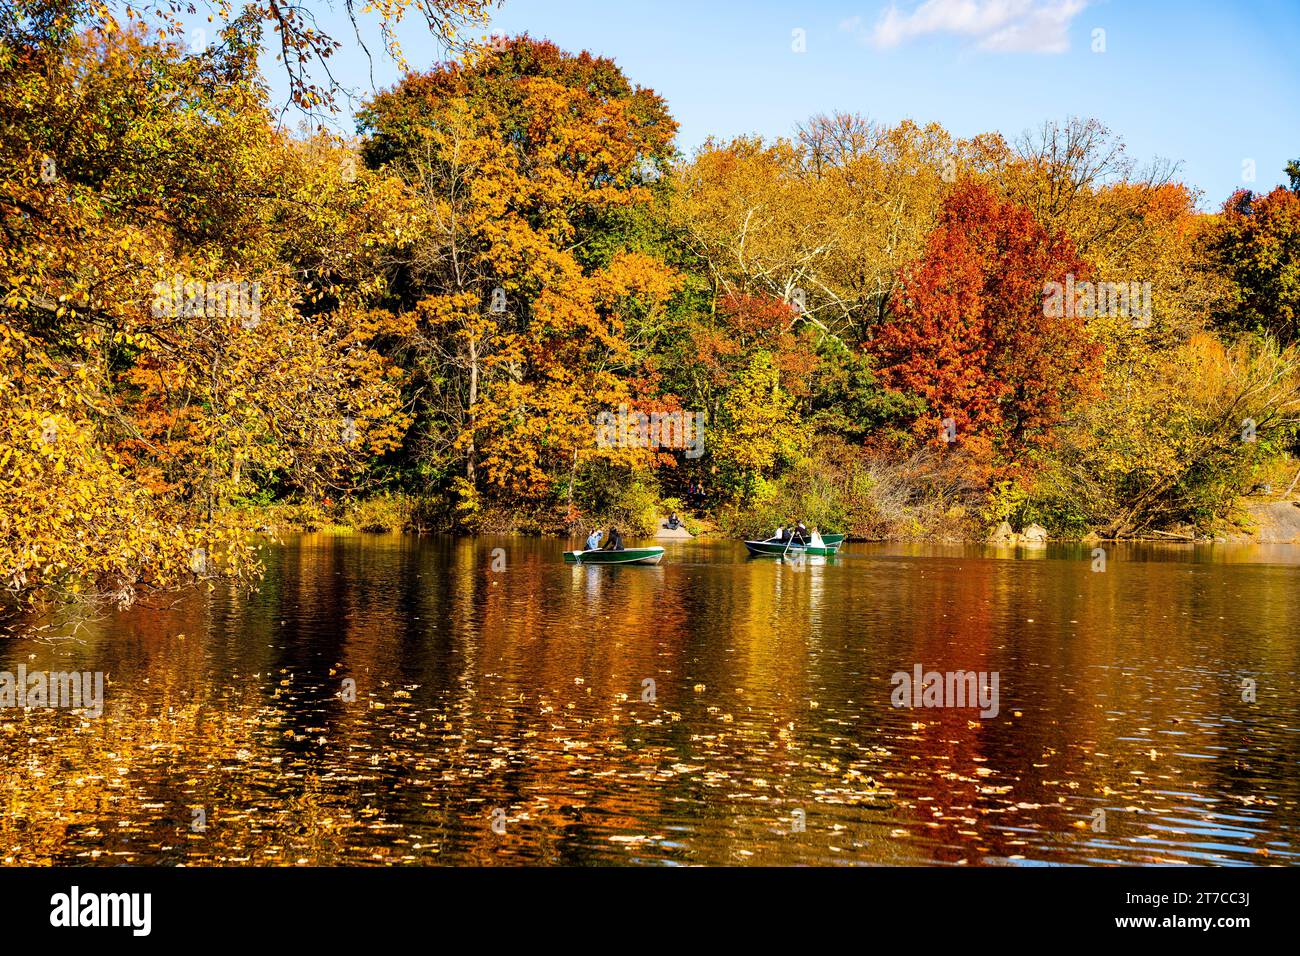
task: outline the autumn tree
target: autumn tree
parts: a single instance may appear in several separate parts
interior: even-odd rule
[[[316,15],[306,4],[287,0],[245,0],[237,4],[221,0],[0,0],[0,35],[12,50],[54,50],[84,29],[108,32],[142,25],[147,34],[174,45],[200,49],[211,48],[216,57],[254,57],[262,50],[273,56],[288,81],[290,101],[303,111],[334,110],[340,90],[328,63],[343,42],[322,29]],[[474,28],[484,26],[495,0],[385,0],[360,6],[348,0],[343,7],[354,35],[359,39],[365,26],[377,27],[386,53],[403,69],[409,66],[396,33],[407,17],[420,18],[427,32],[446,51],[467,52],[479,48],[488,37],[474,34]],[[370,52],[362,42],[362,50],[369,58]]]
[[[779,371],[771,354],[761,350],[752,354],[724,396],[716,429],[710,440],[711,456],[720,469],[720,479],[729,494],[741,496],[755,495],[760,481],[777,475],[798,460],[807,443],[807,434],[795,410],[793,397],[781,388]]]
[[[394,291],[417,318],[408,343],[422,396],[423,462],[431,477],[443,482],[459,471],[454,486],[463,514],[471,515],[485,504],[508,502],[533,511],[568,499],[578,469],[592,458],[626,456],[626,450],[598,448],[592,423],[596,413],[639,398],[633,387],[641,372],[629,345],[635,331],[671,292],[677,280],[657,259],[609,239],[620,214],[652,199],[652,183],[670,155],[675,124],[654,92],[632,85],[609,59],[564,53],[552,44],[521,36],[470,62],[444,64],[376,97],[361,114],[364,156],[371,167],[396,173],[407,182],[421,207],[420,239],[396,270]]]
[[[1163,353],[1145,374],[1133,378],[1125,401],[1085,406],[1065,429],[1033,491],[1031,516],[1067,531],[1097,530],[1110,538],[1178,527],[1214,533],[1235,519],[1237,502],[1293,441],[1300,418],[1300,356],[1294,346],[1282,348],[1274,341],[1244,337],[1227,345],[1209,331],[1194,334]]]
[[[1231,290],[1227,302],[1219,308],[1216,318],[1223,328],[1233,331],[1248,331],[1275,336],[1285,344],[1300,340],[1300,193],[1279,186],[1264,195],[1241,189],[1226,201],[1216,223],[1210,229],[1206,244],[1214,263],[1228,278]]]
[[[367,318],[377,248],[400,242],[402,193],[354,172],[348,152],[334,144],[300,144],[275,127],[252,60],[237,49],[197,56],[115,23],[78,33],[66,29],[6,50],[0,89],[0,232],[0,338],[5,339],[4,387],[0,392],[3,522],[0,532],[0,579],[19,601],[44,591],[131,600],[141,590],[254,567],[245,520],[227,506],[261,488],[312,493],[351,485],[372,459],[400,442],[404,428],[397,369],[370,347],[381,329]]]
[[[955,446],[968,454],[978,472],[989,475],[1028,467],[1027,453],[1049,445],[1054,427],[1094,392],[1098,350],[1076,311],[1044,308],[1044,284],[1088,275],[1086,266],[1065,236],[1045,230],[1028,210],[1003,201],[985,187],[965,183],[949,196],[921,261],[905,277],[895,316],[868,343],[891,387],[924,396],[928,411],[916,420],[915,432],[924,442],[942,444],[947,418],[955,429]]]

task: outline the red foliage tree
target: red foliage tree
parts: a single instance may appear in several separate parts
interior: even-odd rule
[[[924,396],[929,412],[915,422],[915,433],[935,444],[945,444],[943,419],[953,419],[956,447],[963,449],[983,480],[1024,470],[1026,451],[1049,444],[1053,427],[1062,421],[1069,406],[1086,398],[1094,389],[1101,350],[1073,311],[1044,308],[1045,283],[1085,277],[1088,268],[1066,235],[1048,232],[1027,209],[1005,201],[986,187],[963,183],[949,195],[921,260],[903,277],[902,292],[891,320],[879,329],[870,346],[878,360],[886,386]]]

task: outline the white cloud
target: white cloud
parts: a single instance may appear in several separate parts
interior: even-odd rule
[[[1068,32],[1071,21],[1088,5],[1088,0],[925,0],[908,11],[893,3],[881,14],[868,38],[876,47],[890,48],[919,37],[937,34],[952,34],[973,39],[981,49],[998,52],[1062,53],[1069,48]],[[858,31],[861,22],[845,21],[841,27]]]

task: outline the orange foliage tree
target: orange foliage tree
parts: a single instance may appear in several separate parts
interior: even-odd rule
[[[628,321],[655,309],[676,287],[675,275],[661,261],[609,239],[611,221],[652,199],[651,171],[667,162],[676,126],[657,95],[631,85],[611,61],[586,54],[571,57],[546,41],[513,38],[471,62],[442,65],[376,97],[361,115],[367,162],[405,177],[422,206],[421,238],[395,279],[396,292],[413,304],[418,319],[408,342],[425,400],[421,415],[424,465],[437,479],[452,476],[459,508],[466,517],[494,502],[532,510],[547,507],[566,495],[582,462],[600,458],[630,461],[649,456],[597,446],[594,417],[633,398],[632,381],[640,373],[628,344]]]

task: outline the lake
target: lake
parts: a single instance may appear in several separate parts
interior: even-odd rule
[[[103,715],[63,709],[0,709],[0,858],[11,864],[475,864],[826,865],[1295,864],[1300,813],[1300,548],[1288,546],[1108,544],[1103,563],[1083,544],[1036,549],[853,543],[836,559],[750,559],[735,541],[670,542],[660,567],[566,567],[553,539],[306,535],[266,549],[266,578],[253,594],[223,585],[155,598],[80,626],[0,637],[0,670],[103,672]],[[970,673],[971,700],[898,707],[902,679],[920,673]]]

